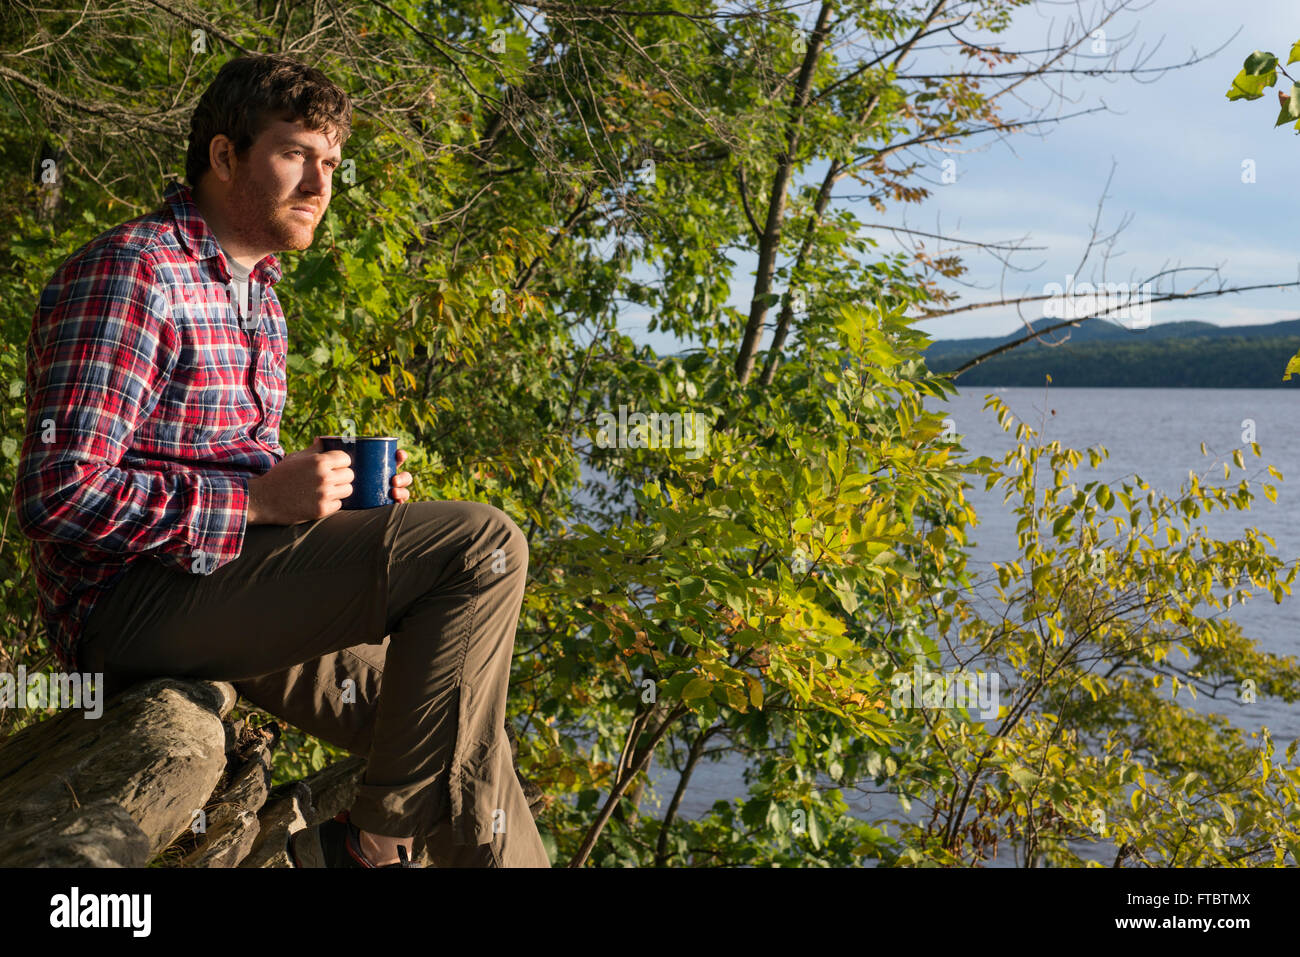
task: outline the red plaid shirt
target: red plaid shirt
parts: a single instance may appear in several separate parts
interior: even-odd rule
[[[285,456],[277,434],[286,395],[287,328],[273,288],[281,273],[275,256],[266,256],[251,273],[252,294],[241,310],[230,289],[231,274],[223,252],[194,205],[190,188],[175,182],[166,189],[162,208],[109,230],[78,250],[58,269],[40,297],[27,347],[27,423],[14,494],[18,525],[30,540],[41,611],[55,652],[65,671],[79,670],[78,642],[94,603],[137,561],[150,557],[182,573],[206,574],[239,557],[246,529],[248,478],[265,472]]]

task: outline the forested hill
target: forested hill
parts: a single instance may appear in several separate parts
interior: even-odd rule
[[[1291,357],[1300,351],[1300,318],[1267,324],[1226,327],[1195,321],[1154,324],[1145,330],[1131,331],[1105,319],[1087,319],[1074,328],[1046,333],[1048,341],[1057,341],[1069,332],[1069,341],[1051,347],[1034,340],[983,362],[961,374],[956,381],[959,386],[1042,386],[1050,374],[1053,386],[1126,387],[1285,388],[1300,385],[1300,375],[1283,382],[1282,375]],[[934,371],[952,371],[972,358],[1023,336],[1027,329],[1002,337],[938,340],[926,350],[927,365]],[[1060,321],[1039,319],[1032,325],[1039,330]]]

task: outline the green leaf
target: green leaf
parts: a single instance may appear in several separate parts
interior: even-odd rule
[[[1023,788],[1027,790],[1033,787],[1038,778],[1037,774],[1029,768],[1020,767],[1010,770],[1009,774],[1012,779]]]
[[[764,800],[753,800],[744,804],[741,811],[741,821],[751,828],[756,828],[761,826],[766,822],[770,809],[771,802]]]
[[[1277,58],[1273,53],[1255,50],[1244,60],[1243,72],[1253,76],[1260,76],[1276,72]]]
[[[697,598],[704,592],[705,586],[705,582],[698,578],[688,577],[682,579],[679,584],[679,590],[683,599],[689,600]]]
[[[1300,40],[1298,40],[1292,47],[1288,58],[1287,65],[1295,62],[1300,59]]]
[[[835,590],[841,605],[846,612],[850,614],[856,611],[859,606],[859,601],[854,588],[851,584],[843,584],[837,582]]]
[[[787,832],[790,828],[790,815],[781,802],[774,801],[768,804],[765,825],[778,833]]]
[[[1278,118],[1275,127],[1294,122],[1300,119],[1300,84],[1293,84],[1289,95],[1283,100]]]
[[[549,860],[553,862],[557,860],[559,854],[555,838],[552,832],[543,826],[538,826],[538,833]]]
[[[866,763],[867,772],[874,778],[879,775],[882,765],[882,755],[877,751],[872,751],[867,754]]]
[[[1215,799],[1222,811],[1230,829],[1235,828],[1236,820],[1235,814],[1231,806],[1221,799]]]
[[[682,700],[689,700],[708,697],[712,693],[713,682],[706,678],[702,677],[696,677],[687,684],[683,689],[681,694]]]
[[[809,808],[807,815],[808,833],[814,848],[820,850],[824,837],[824,831],[815,809]]]
[[[1275,85],[1277,59],[1273,54],[1256,51],[1246,59],[1244,68],[1233,80],[1232,86],[1226,95],[1229,100],[1245,99],[1252,100],[1262,97],[1264,88]]]

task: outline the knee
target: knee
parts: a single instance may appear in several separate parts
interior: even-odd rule
[[[509,558],[510,565],[518,568],[521,573],[527,570],[529,559],[529,548],[527,536],[513,520],[503,511],[493,508],[499,518],[497,520],[506,541],[504,548]]]
[[[529,549],[527,536],[507,513],[497,507],[483,503],[475,503],[478,516],[482,523],[481,540],[487,551],[487,561],[494,572],[501,573],[513,572],[520,573],[526,571],[529,559]]]

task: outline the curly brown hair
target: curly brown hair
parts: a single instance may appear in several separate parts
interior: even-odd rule
[[[192,116],[186,161],[186,179],[191,187],[196,187],[201,177],[209,168],[209,146],[214,135],[224,134],[234,142],[236,155],[243,156],[272,119],[302,120],[308,129],[329,133],[337,130],[340,144],[345,143],[351,131],[352,106],[349,96],[319,70],[284,55],[256,55],[235,58],[223,64],[215,78],[201,96]]]

